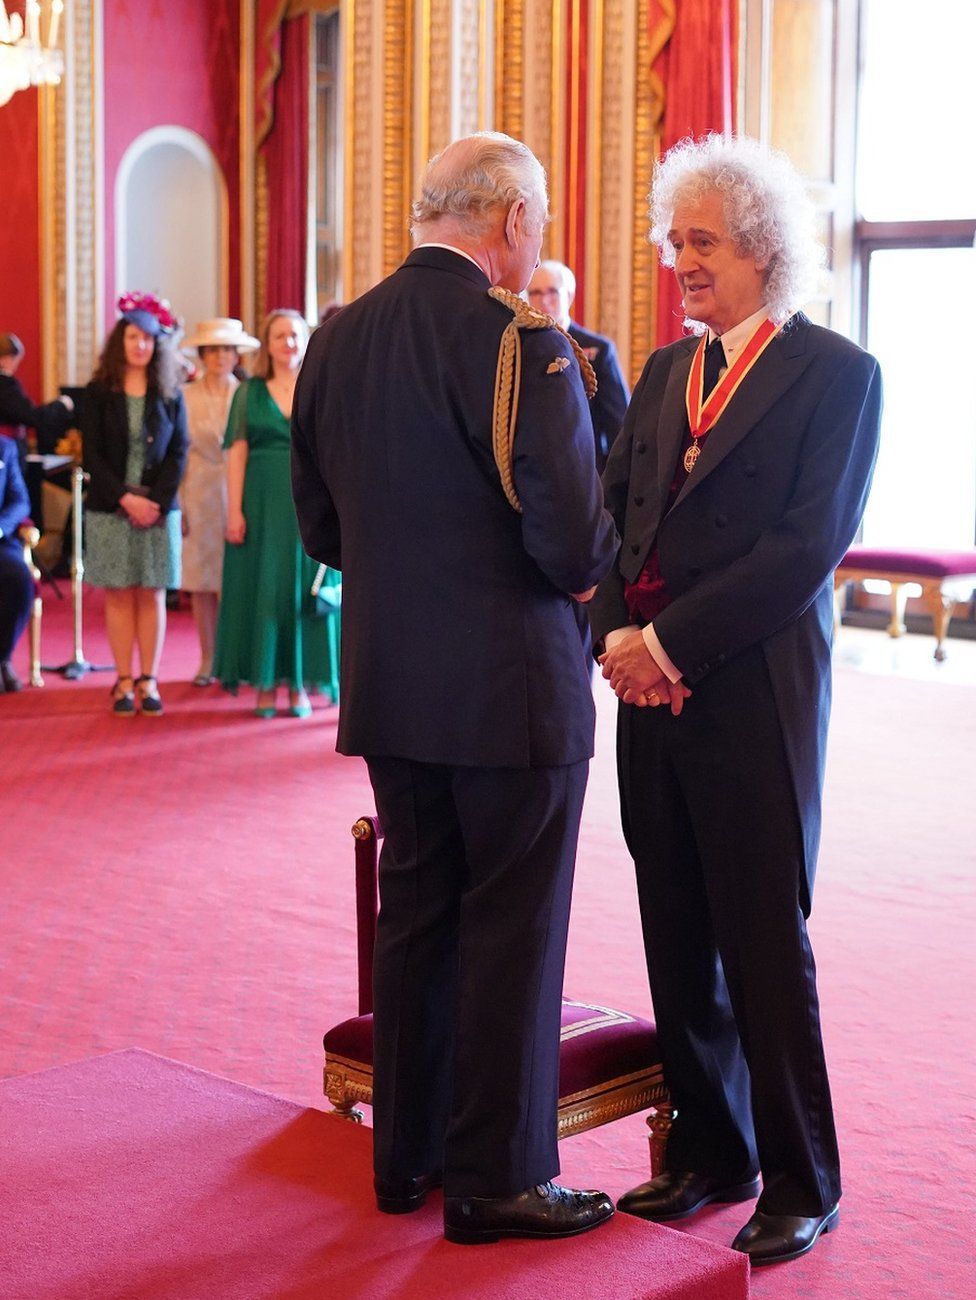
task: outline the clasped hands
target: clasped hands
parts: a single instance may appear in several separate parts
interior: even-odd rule
[[[656,707],[663,704],[669,705],[673,716],[681,714],[684,702],[691,694],[691,690],[681,681],[673,684],[661,670],[651,654],[640,632],[636,631],[617,642],[612,649],[599,656],[598,661],[602,667],[602,674],[622,702],[640,707]]]
[[[154,526],[160,518],[160,507],[156,502],[145,496],[130,492],[126,492],[122,496],[119,503],[125,511],[132,526],[138,528],[148,528]]]

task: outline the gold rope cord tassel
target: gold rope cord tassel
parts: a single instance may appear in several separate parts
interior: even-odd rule
[[[511,291],[496,286],[488,290],[490,296],[513,312],[513,317],[502,334],[497,362],[493,409],[492,442],[494,457],[506,498],[515,510],[521,513],[521,506],[514,486],[513,451],[521,378],[521,329],[554,328],[564,335],[570,343],[579,365],[587,397],[591,399],[597,390],[597,381],[591,364],[575,340],[548,315],[533,308],[523,299]]]

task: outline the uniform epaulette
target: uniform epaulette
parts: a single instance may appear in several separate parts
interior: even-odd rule
[[[590,362],[574,339],[548,315],[534,308],[518,295],[499,286],[488,289],[489,295],[512,312],[513,318],[503,332],[500,344],[494,393],[492,439],[494,457],[506,498],[515,510],[521,512],[521,506],[514,486],[513,449],[521,376],[521,350],[520,329],[554,328],[569,341],[577,360],[588,398],[592,398],[597,389],[596,377]]]

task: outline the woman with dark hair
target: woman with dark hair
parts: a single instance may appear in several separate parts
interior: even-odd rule
[[[119,320],[110,333],[86,395],[81,424],[85,466],[90,475],[86,520],[86,579],[105,590],[106,629],[118,677],[111,691],[113,714],[130,718],[138,705],[146,716],[158,716],[164,711],[156,680],[166,626],[165,591],[180,586],[181,524],[176,497],[186,458],[187,438],[185,405],[177,383],[177,359],[169,341],[176,322],[167,303],[149,294],[130,293],[118,300]],[[132,678],[133,654],[138,644],[141,676]]]
[[[291,491],[290,464],[290,420],[295,384],[308,339],[308,326],[298,312],[280,309],[268,314],[259,332],[260,345],[253,376],[234,395],[224,444],[227,458],[228,514],[221,597],[213,672],[232,691],[243,681],[257,687],[257,717],[274,718],[278,686],[289,687],[289,713],[294,717],[309,717],[311,710],[306,687],[325,689],[335,701],[338,697],[337,646],[337,617],[315,617],[310,593],[318,567],[302,549]]]

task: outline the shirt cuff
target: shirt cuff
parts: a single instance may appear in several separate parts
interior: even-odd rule
[[[672,683],[676,683],[681,680],[683,674],[674,664],[664,649],[651,623],[646,625],[642,630],[642,634],[646,647],[657,665]]]
[[[606,634],[603,640],[605,651],[609,652],[614,646],[635,632],[641,631],[637,625],[629,625],[612,630]]]

